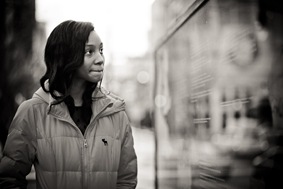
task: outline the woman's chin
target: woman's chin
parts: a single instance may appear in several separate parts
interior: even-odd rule
[[[94,77],[92,76],[89,81],[93,83],[96,83],[102,80],[102,75],[103,77],[102,73],[100,76],[96,76]]]

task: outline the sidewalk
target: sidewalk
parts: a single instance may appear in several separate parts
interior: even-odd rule
[[[155,151],[154,146],[155,146],[154,141],[154,136],[153,132],[147,129],[142,129],[134,127],[132,127],[133,131],[134,142],[134,146],[136,151],[138,162],[138,182],[137,189],[154,189],[154,149]]]

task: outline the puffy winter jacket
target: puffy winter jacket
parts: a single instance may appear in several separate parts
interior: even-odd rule
[[[27,183],[25,177],[30,172],[32,164],[34,164],[36,175],[37,188],[44,189],[94,189],[135,188],[137,183],[137,161],[135,151],[133,145],[133,139],[131,129],[128,118],[125,112],[125,108],[124,101],[108,92],[104,90],[96,89],[92,96],[93,101],[92,106],[93,115],[84,135],[83,135],[70,116],[68,112],[67,106],[63,103],[51,106],[53,99],[50,94],[46,93],[40,88],[31,99],[24,102],[20,105],[10,127],[8,136],[4,150],[4,155],[0,164],[0,188],[25,188]]]

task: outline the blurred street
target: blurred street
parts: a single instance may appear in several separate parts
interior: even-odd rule
[[[154,140],[154,136],[152,131],[147,129],[143,129],[135,127],[132,127],[133,129],[134,144],[138,160],[138,182],[137,189],[154,189],[154,179],[155,175],[154,170]]]

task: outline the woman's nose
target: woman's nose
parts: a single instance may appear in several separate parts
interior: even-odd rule
[[[104,56],[102,54],[98,53],[97,54],[97,55],[94,61],[95,64],[103,64],[104,62]]]

